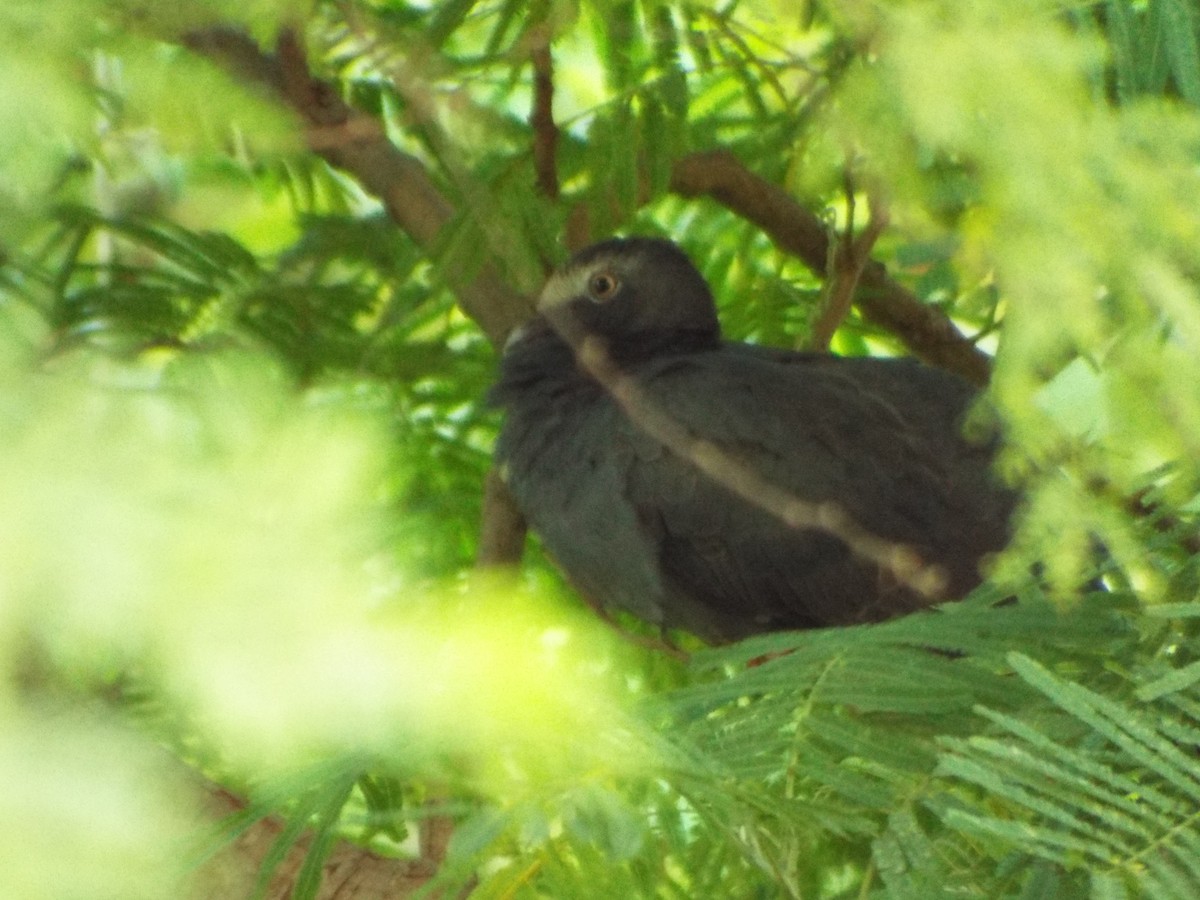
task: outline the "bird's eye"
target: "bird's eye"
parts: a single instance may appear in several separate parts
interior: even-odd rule
[[[588,282],[588,290],[591,297],[597,301],[605,301],[614,296],[620,285],[619,279],[613,274],[606,272],[599,272],[590,276]]]

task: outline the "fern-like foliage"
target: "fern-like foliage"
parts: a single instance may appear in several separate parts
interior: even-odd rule
[[[1127,672],[1113,661],[1135,659],[1173,633],[1171,627],[1144,629],[1130,600],[1094,592],[1069,611],[1057,608],[1030,585],[1015,604],[988,594],[887,625],[764,638],[697,657],[694,683],[648,701],[645,715],[662,723],[658,747],[665,768],[653,779],[635,784],[604,781],[545,797],[549,808],[515,807],[472,827],[472,852],[522,860],[495,873],[489,885],[498,895],[586,897],[598,864],[628,896],[961,897],[1186,897],[1194,895],[1200,822],[1194,810],[1200,774],[1195,666],[1172,668],[1165,662]]]

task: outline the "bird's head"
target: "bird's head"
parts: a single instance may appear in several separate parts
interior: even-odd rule
[[[602,338],[614,354],[622,355],[624,351],[652,350],[676,346],[695,346],[718,342],[721,333],[710,288],[685,254],[673,243],[665,239],[641,238],[615,238],[595,244],[580,251],[548,280],[538,302],[538,311],[562,334],[572,341],[591,336]]]

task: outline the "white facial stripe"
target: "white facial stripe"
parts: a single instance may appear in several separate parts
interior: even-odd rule
[[[564,305],[573,299],[589,296],[588,283],[590,278],[598,272],[609,272],[623,279],[630,268],[631,260],[607,256],[591,260],[587,265],[556,272],[549,277],[539,297],[536,309],[543,311]]]
[[[537,305],[538,310],[545,310],[564,305],[573,299],[588,296],[588,281],[595,272],[602,270],[608,266],[608,260],[595,260],[586,266],[569,269],[552,274],[546,283],[539,297]]]
[[[575,297],[584,293],[587,275],[585,271],[568,270],[553,273],[547,281],[539,297],[537,308],[541,310],[551,309],[565,304]]]
[[[506,340],[502,351],[506,352],[519,341],[528,333],[529,329],[528,323],[527,323],[516,328],[511,332]]]

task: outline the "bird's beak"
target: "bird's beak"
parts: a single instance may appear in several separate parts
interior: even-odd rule
[[[579,294],[579,274],[569,271],[560,271],[552,274],[544,286],[537,303],[537,309],[542,312],[564,306]]]
[[[529,332],[531,323],[527,322],[512,330],[504,342],[503,353],[507,353],[516,343],[524,338]]]

